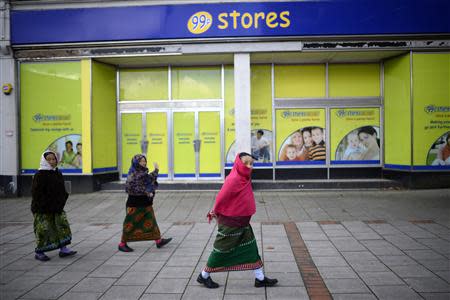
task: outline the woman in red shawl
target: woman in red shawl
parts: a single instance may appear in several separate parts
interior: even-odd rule
[[[250,222],[251,217],[256,211],[255,201],[251,184],[251,173],[254,158],[249,154],[244,152],[237,155],[234,164],[233,168],[223,185],[216,198],[215,204],[212,211],[208,215],[208,219],[216,218],[218,223],[218,233],[214,243],[213,250],[208,259],[206,266],[197,279],[199,283],[203,284],[208,288],[216,288],[220,286],[211,279],[210,273],[214,272],[254,270],[255,276],[255,287],[260,287],[273,286],[278,282],[277,279],[272,279],[265,277],[262,268],[263,264],[259,255],[256,240]]]

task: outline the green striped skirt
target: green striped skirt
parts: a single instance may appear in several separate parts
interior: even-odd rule
[[[212,253],[210,255],[205,270],[207,272],[215,272],[234,271],[251,270],[261,268],[263,264],[259,255],[256,240],[251,226],[249,225],[245,227],[230,227],[219,223],[218,228],[218,233],[215,240]]]
[[[70,244],[72,239],[70,227],[65,212],[57,214],[50,214],[34,213],[34,232],[36,239],[37,246],[35,249],[36,252],[44,252],[54,250]]]
[[[153,240],[157,240],[161,238],[160,232],[154,213],[152,206],[151,205],[146,207],[127,207],[127,214],[124,221],[123,227],[122,242],[142,241]]]

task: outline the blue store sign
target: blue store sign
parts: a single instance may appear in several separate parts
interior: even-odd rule
[[[450,33],[450,1],[446,0],[334,0],[315,0],[311,1],[291,2],[237,3],[176,5],[91,8],[47,10],[16,10],[11,12],[11,32],[13,44],[119,41],[177,39],[210,38],[313,36],[372,35],[445,34]]]

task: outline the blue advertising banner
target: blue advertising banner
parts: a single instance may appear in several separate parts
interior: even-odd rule
[[[376,1],[368,0],[311,0],[313,1],[285,2],[198,4],[114,7],[44,10],[12,10],[11,15],[11,27],[12,43],[16,45],[22,44],[143,40],[242,37],[309,36],[408,34],[435,34],[450,33],[450,0],[380,0]]]

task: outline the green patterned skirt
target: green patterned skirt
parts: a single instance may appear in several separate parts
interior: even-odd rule
[[[154,213],[152,206],[151,205],[146,207],[127,207],[127,214],[124,221],[123,227],[122,242],[142,241],[153,240],[157,240],[161,238],[160,232]]]
[[[54,250],[62,247],[67,245],[71,243],[71,233],[70,226],[67,219],[65,212],[57,214],[48,214],[34,213],[34,231],[36,239],[37,246],[35,250],[37,252],[44,252]]]
[[[205,270],[207,272],[216,272],[233,271],[252,270],[260,268],[264,265],[263,264],[259,255],[256,240],[251,226],[249,225],[245,227],[230,227],[219,223],[218,228],[218,233],[215,240],[212,253],[210,255]]]

